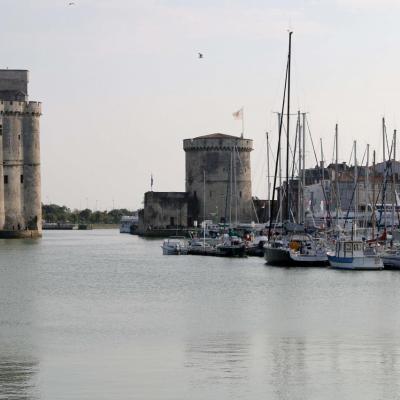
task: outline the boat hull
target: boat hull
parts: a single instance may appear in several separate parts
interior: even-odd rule
[[[322,267],[328,265],[328,260],[326,256],[322,255],[318,256],[295,254],[291,254],[289,249],[281,248],[277,248],[265,247],[265,258],[268,264],[282,266],[293,266],[316,267]]]
[[[380,270],[384,268],[384,266],[380,257],[376,256],[352,257],[338,257],[334,255],[329,255],[328,253],[328,257],[329,263],[331,268],[349,270]]]
[[[385,269],[400,269],[400,258],[399,256],[389,255],[382,255],[381,258]]]
[[[243,257],[246,255],[245,252],[245,248],[244,244],[242,245],[223,245],[217,246],[216,256],[217,255],[223,257]]]
[[[188,253],[187,250],[172,248],[166,248],[162,247],[163,253],[163,255],[186,255]]]
[[[268,264],[274,265],[285,266],[289,266],[293,265],[293,261],[291,258],[288,250],[284,248],[265,247],[265,258]]]

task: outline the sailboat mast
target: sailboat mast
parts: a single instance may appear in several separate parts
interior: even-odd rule
[[[205,249],[205,243],[206,231],[205,233],[206,227],[206,191],[205,187],[206,179],[206,172],[204,168],[203,173],[203,246]]]
[[[232,206],[233,188],[233,153],[231,149],[230,158],[230,194],[229,213],[229,225],[231,228],[232,222]]]
[[[367,144],[367,155],[366,174],[366,186],[365,205],[366,203],[365,211],[366,211],[364,219],[365,221],[365,227],[367,227],[367,217],[368,213],[369,195],[369,162],[370,150],[370,146],[371,145]]]
[[[302,156],[302,151],[301,142],[302,136],[300,120],[300,111],[298,111],[297,123],[298,145],[299,149],[298,166],[299,177],[298,180],[298,206],[297,217],[298,223],[302,223],[301,207],[302,197],[302,191],[303,189],[301,185],[301,178]]]
[[[288,76],[287,99],[287,122],[286,131],[287,135],[286,140],[287,144],[286,153],[286,215],[288,220],[290,220],[290,197],[289,192],[290,194],[289,185],[289,158],[290,124],[290,97],[291,75],[291,41],[292,33],[290,30],[289,35],[289,41],[288,64],[288,70],[287,72]]]
[[[339,223],[339,195],[340,197],[339,188],[339,176],[338,155],[338,148],[339,150],[338,141],[338,125],[336,122],[335,129],[335,143],[336,147],[335,154],[336,158],[335,159],[335,168],[336,198],[336,223],[338,229]]]
[[[272,219],[271,218],[271,211],[270,192],[270,169],[269,150],[269,133],[267,132],[266,131],[267,149],[267,191],[268,211],[268,220]]]
[[[279,144],[278,152],[279,154],[279,184],[280,190],[279,205],[280,223],[282,223],[282,217],[283,201],[283,197],[284,193],[282,185],[282,152]],[[278,129],[281,129],[282,125],[283,118],[283,114],[279,113],[278,114]]]
[[[353,227],[356,228],[357,217],[358,205],[358,189],[357,185],[358,179],[358,175],[357,156],[357,144],[355,140],[354,143],[354,181],[355,189],[354,208]]]
[[[375,239],[375,228],[376,220],[375,222],[376,217],[375,212],[375,207],[376,202],[375,195],[375,172],[376,156],[375,149],[373,152],[373,175],[372,194],[372,222],[371,220],[372,228],[372,239]]]
[[[394,222],[395,214],[395,203],[396,205],[395,196],[395,177],[393,167],[394,162],[395,164],[396,152],[396,130],[394,130],[393,136],[392,147],[392,151],[393,155],[392,160],[390,160],[391,171],[392,179],[392,214],[391,212],[392,221],[391,219],[392,225],[392,233],[393,231]]]
[[[385,141],[385,119],[383,116],[382,121],[382,131],[383,147],[382,153],[383,159],[383,163],[385,163],[385,144],[386,146]]]
[[[383,116],[382,121],[382,126],[383,146],[383,160],[384,170],[386,171],[384,175],[384,188],[382,191],[382,204],[384,219],[384,227],[386,233],[387,223],[386,200],[386,191],[387,175],[386,154],[386,148],[385,150],[386,142],[385,140],[386,132],[385,118]],[[382,214],[381,214],[380,219],[381,221],[381,218]]]
[[[305,184],[305,173],[306,175],[305,168],[305,146],[306,140],[305,142],[306,136],[306,113],[304,112],[302,113],[303,121],[303,152],[302,150],[303,155],[302,166],[302,189],[304,192]],[[303,191],[302,208],[302,221],[305,222],[305,216],[304,197],[304,193]]]
[[[275,163],[274,181],[272,193],[271,212],[272,216],[274,213],[274,204],[276,185],[277,175],[279,162],[281,153],[280,148],[281,150],[281,142],[282,126],[284,109],[286,93],[287,84],[288,76],[288,64],[287,62],[286,71],[284,89],[282,102],[282,106],[281,113],[279,116],[279,122],[278,145],[278,152]],[[272,221],[271,217],[268,230],[268,240],[270,240],[271,235]],[[282,192],[282,186],[280,186],[281,190]]]

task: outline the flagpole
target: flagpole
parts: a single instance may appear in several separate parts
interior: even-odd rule
[[[243,140],[244,134],[244,108],[242,105],[242,132],[241,137]]]

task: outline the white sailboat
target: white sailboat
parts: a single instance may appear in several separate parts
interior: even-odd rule
[[[352,232],[351,239],[339,239],[336,243],[335,250],[327,254],[330,266],[337,269],[356,270],[379,270],[384,268],[382,261],[378,254],[374,245],[365,241],[354,239],[356,232],[357,223],[354,219],[352,226]],[[354,141],[354,189],[355,187],[354,210],[355,216],[357,215],[358,207],[357,185],[358,183],[357,157],[356,152],[356,141]]]

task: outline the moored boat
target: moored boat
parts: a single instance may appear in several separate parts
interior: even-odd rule
[[[216,255],[226,257],[243,257],[246,255],[245,252],[246,248],[244,243],[240,238],[236,237],[228,237],[230,238],[225,238],[224,241],[216,246]]]
[[[176,236],[177,237],[172,237],[165,239],[161,247],[163,251],[163,255],[180,255],[187,254],[188,252],[188,246],[185,238]]]
[[[383,263],[385,269],[400,269],[400,249],[396,248],[398,249],[388,249],[381,254],[381,259]]]
[[[335,247],[335,251],[328,252],[328,258],[331,268],[351,270],[380,270],[384,268],[383,262],[377,253],[375,246],[370,246],[362,240],[338,240]]]
[[[324,243],[320,240],[314,238],[308,234],[303,233],[301,234],[293,234],[289,236],[284,240],[274,240],[266,244],[264,248],[266,261],[270,264],[274,265],[291,266],[326,266],[328,263],[328,259]]]

